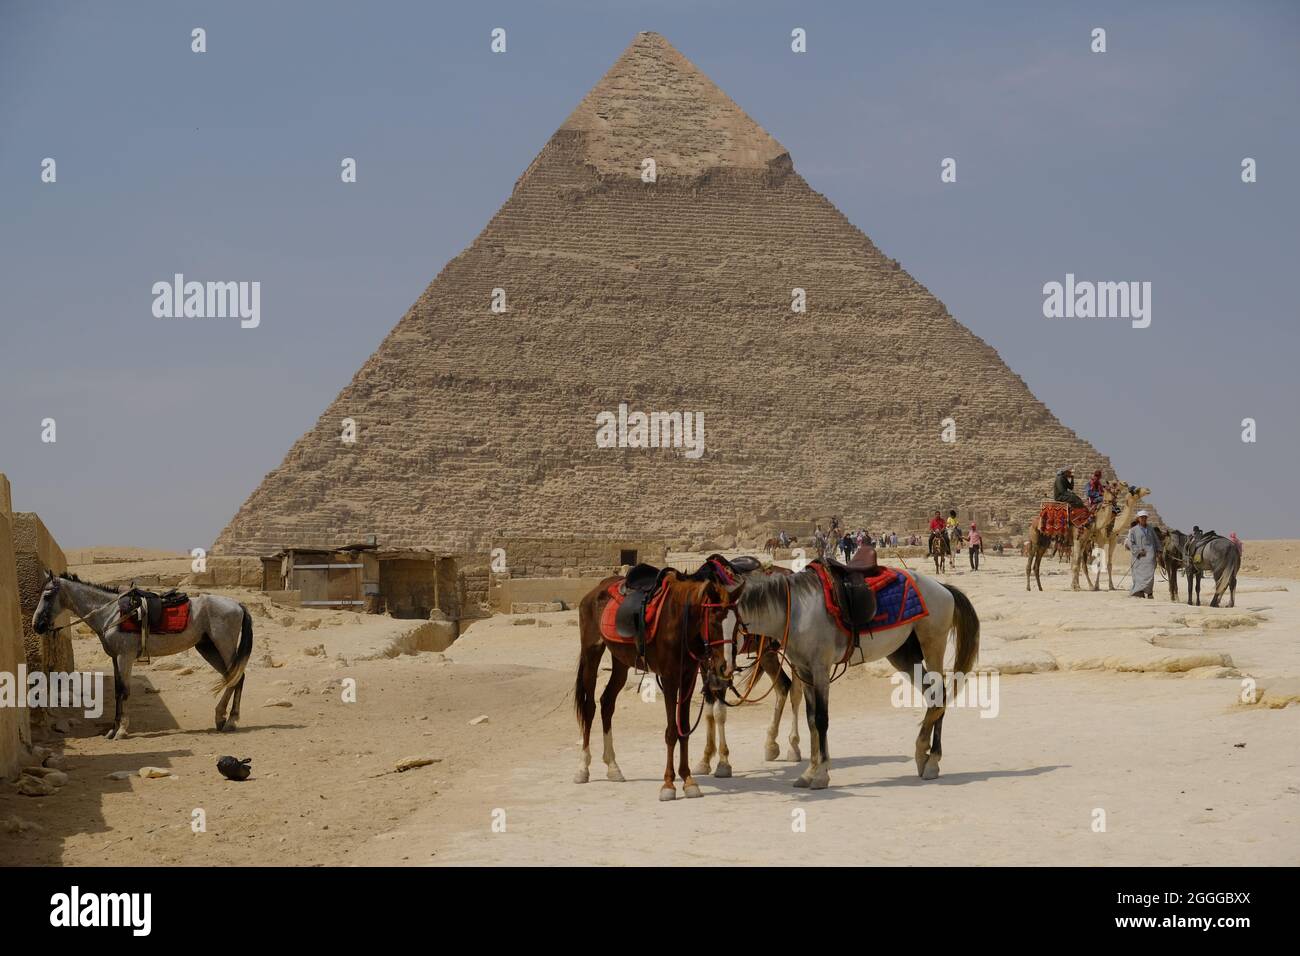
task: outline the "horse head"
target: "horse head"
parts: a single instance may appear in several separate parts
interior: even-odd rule
[[[60,579],[54,575],[52,571],[47,571],[47,578],[32,619],[32,627],[34,632],[39,635],[45,634],[49,629],[54,616],[61,608],[60,596],[61,592]]]
[[[721,694],[729,687],[734,673],[736,627],[725,627],[726,619],[734,612],[737,625],[740,620],[738,602],[746,581],[742,578],[732,584],[726,584],[713,580],[706,581],[703,589],[701,606],[702,612],[701,638],[705,652],[701,660],[704,679],[713,691]]]

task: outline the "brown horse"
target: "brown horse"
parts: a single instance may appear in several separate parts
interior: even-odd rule
[[[668,591],[661,604],[655,634],[645,645],[645,664],[655,676],[663,693],[667,719],[665,733],[667,760],[659,800],[675,800],[674,748],[681,750],[678,770],[683,782],[683,795],[689,798],[702,795],[692,776],[689,762],[690,704],[698,674],[703,670],[705,683],[714,694],[721,695],[730,683],[733,657],[731,642],[724,633],[723,622],[745,586],[743,581],[729,589],[711,581],[691,581],[671,571],[663,582]],[[615,760],[611,726],[617,696],[626,684],[628,670],[638,664],[633,644],[606,641],[599,624],[610,599],[609,586],[623,579],[616,576],[607,578],[581,600],[579,609],[580,653],[575,681],[575,710],[582,733],[580,766],[574,778],[576,783],[589,782],[590,738],[596,705],[595,691],[599,666],[607,647],[612,658],[611,676],[600,698],[603,738],[603,756],[609,780],[621,782],[625,779]]]
[[[952,554],[951,543],[946,533],[941,531],[931,531],[929,539],[928,552],[935,562],[935,574],[942,573],[945,569],[945,563],[952,563]]]
[[[764,543],[764,551],[770,554],[783,547],[794,547],[797,543],[797,539],[792,536],[789,540],[789,544],[785,546],[782,545],[779,538],[771,537]]]

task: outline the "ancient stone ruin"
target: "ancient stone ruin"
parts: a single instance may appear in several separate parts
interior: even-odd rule
[[[953,507],[988,522],[1028,523],[1060,466],[1113,471],[1108,460],[1055,418],[989,345],[954,320],[944,306],[803,180],[785,149],[659,35],[641,33],[521,174],[510,197],[472,244],[444,268],[319,419],[246,501],[215,545],[229,554],[269,554],[283,547],[343,545],[375,534],[385,547],[485,549],[523,539],[701,541],[759,523],[810,522],[836,513],[871,528],[920,528],[929,510]],[[637,412],[655,416],[655,436],[675,447],[638,447]],[[943,441],[946,419],[955,423],[956,442]]]

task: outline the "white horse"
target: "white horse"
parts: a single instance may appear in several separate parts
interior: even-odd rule
[[[738,605],[742,620],[751,631],[780,640],[785,634],[785,657],[804,696],[812,751],[809,765],[793,785],[820,790],[829,785],[830,758],[827,737],[829,722],[829,692],[832,670],[847,658],[852,637],[841,629],[826,609],[820,577],[812,567],[793,574],[748,574]],[[860,634],[860,650],[852,651],[852,663],[887,658],[893,666],[914,680],[917,665],[927,690],[926,673],[942,672],[949,634],[956,630],[955,673],[965,675],[975,666],[979,643],[979,619],[964,592],[915,571],[912,575],[929,611],[925,618],[898,626]],[[924,779],[937,778],[942,754],[941,731],[946,704],[946,689],[940,681],[937,702],[932,703],[935,694],[926,693],[926,711],[915,744],[916,771]],[[775,737],[786,695],[780,693],[767,740],[769,759],[775,747]],[[790,741],[797,754],[797,735]]]
[[[169,656],[193,647],[222,676],[212,690],[222,695],[214,713],[216,730],[234,730],[237,726],[246,666],[252,652],[252,619],[246,607],[233,599],[214,595],[192,597],[187,629],[175,634],[150,634],[147,650],[151,656]],[[143,650],[141,632],[120,630],[119,590],[82,581],[74,576],[49,574],[31,622],[37,635],[49,631],[55,615],[66,608],[95,631],[105,651],[113,659],[115,690],[115,720],[106,738],[123,739],[128,735],[128,704],[132,666]],[[226,705],[233,699],[230,715],[226,718]]]

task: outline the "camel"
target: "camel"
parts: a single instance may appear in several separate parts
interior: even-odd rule
[[[1079,536],[1081,546],[1075,549],[1074,561],[1079,562],[1092,590],[1100,590],[1100,568],[1094,584],[1088,567],[1093,546],[1104,551],[1109,590],[1115,590],[1113,579],[1113,556],[1121,536],[1126,534],[1135,518],[1143,498],[1150,493],[1150,488],[1127,486],[1117,479],[1107,484],[1103,492],[1103,500],[1093,524],[1082,530]],[[1112,507],[1116,502],[1120,503],[1121,512],[1116,516]],[[1077,588],[1079,566],[1074,567],[1074,580]]]

